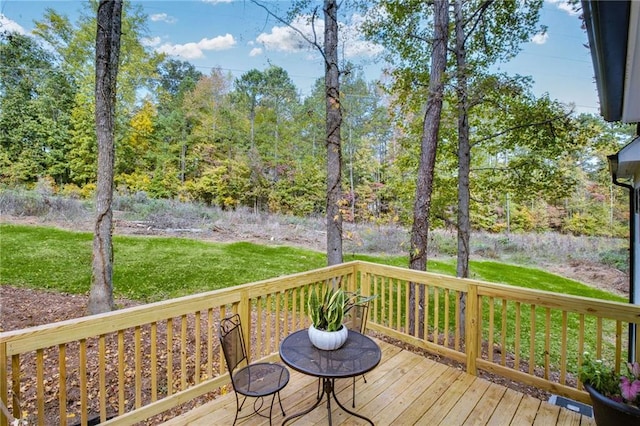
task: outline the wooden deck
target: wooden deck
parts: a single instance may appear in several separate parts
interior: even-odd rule
[[[378,367],[366,375],[367,384],[359,377],[356,382],[356,412],[372,419],[376,425],[504,425],[596,425],[592,419],[468,374],[463,371],[441,364],[384,342],[379,342],[382,349],[382,360]],[[235,409],[235,397],[232,392],[167,422],[165,426],[233,424]],[[290,370],[292,375],[289,384],[281,393],[283,405],[287,415],[297,413],[314,404],[316,395],[317,379]],[[289,424],[300,425],[327,424],[327,412],[325,402],[310,413]],[[344,412],[332,400],[332,420],[335,425],[367,424],[361,420]],[[343,404],[351,409],[351,378],[336,381],[336,393]],[[268,420],[257,416],[250,416],[236,424],[268,424]],[[273,424],[281,424],[283,416],[275,401]]]

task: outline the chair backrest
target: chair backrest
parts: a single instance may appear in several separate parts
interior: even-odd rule
[[[348,328],[355,331],[359,331],[360,333],[364,333],[366,329],[366,325],[368,316],[369,304],[369,300],[360,304],[355,304],[351,307],[347,313],[345,322]]]
[[[230,375],[235,370],[237,366],[247,359],[246,349],[239,315],[237,314],[232,315],[232,316],[222,319],[220,323],[219,336],[225,359]]]

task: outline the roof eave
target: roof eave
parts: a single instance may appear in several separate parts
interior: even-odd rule
[[[606,121],[621,121],[623,114],[623,108],[625,72],[627,56],[627,49],[630,5],[630,1],[606,1],[606,2],[582,0],[584,20],[586,26],[592,59],[601,107],[601,114]]]

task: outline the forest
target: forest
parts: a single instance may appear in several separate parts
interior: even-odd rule
[[[122,195],[142,193],[151,198],[192,201],[227,209],[247,207],[260,212],[300,216],[323,215],[326,209],[325,80],[319,78],[311,95],[301,96],[286,70],[274,64],[262,70],[252,69],[235,78],[215,67],[206,73],[185,62],[158,53],[144,43],[147,15],[127,2],[122,15],[122,32],[116,120],[115,192]],[[468,77],[470,162],[469,176],[471,229],[496,233],[553,231],[576,235],[624,237],[628,235],[628,193],[611,183],[607,159],[632,139],[632,127],[607,123],[596,115],[574,113],[572,108],[546,96],[533,96],[530,77],[490,73],[485,65]],[[0,34],[0,188],[30,188],[45,184],[59,195],[91,199],[96,188],[97,156],[93,93],[95,82],[95,2],[86,2],[86,10],[76,22],[50,8],[37,23],[34,36],[4,32]],[[342,192],[341,211],[346,222],[411,225],[425,103],[428,71],[399,61],[397,68],[389,70],[386,81],[367,81],[356,63],[341,63],[340,98],[342,109]],[[430,227],[455,229],[458,204],[458,104],[455,84],[446,84],[445,88],[430,213]],[[403,51],[401,37],[380,26],[368,29],[369,38],[383,40],[389,52]],[[470,44],[468,56],[473,60],[475,46]]]

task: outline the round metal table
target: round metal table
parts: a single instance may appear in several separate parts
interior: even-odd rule
[[[308,330],[304,329],[292,333],[283,340],[280,346],[280,356],[283,362],[291,368],[304,374],[321,378],[323,385],[323,392],[314,405],[302,412],[290,416],[284,419],[283,425],[293,419],[304,415],[310,412],[318,406],[326,394],[329,425],[331,425],[331,401],[332,397],[341,409],[350,414],[367,421],[373,425],[371,420],[346,408],[336,397],[334,383],[336,378],[346,378],[358,376],[367,373],[377,366],[381,359],[381,351],[378,345],[370,338],[360,333],[350,330],[345,344],[337,350],[327,351],[318,349],[312,345],[308,337]]]

